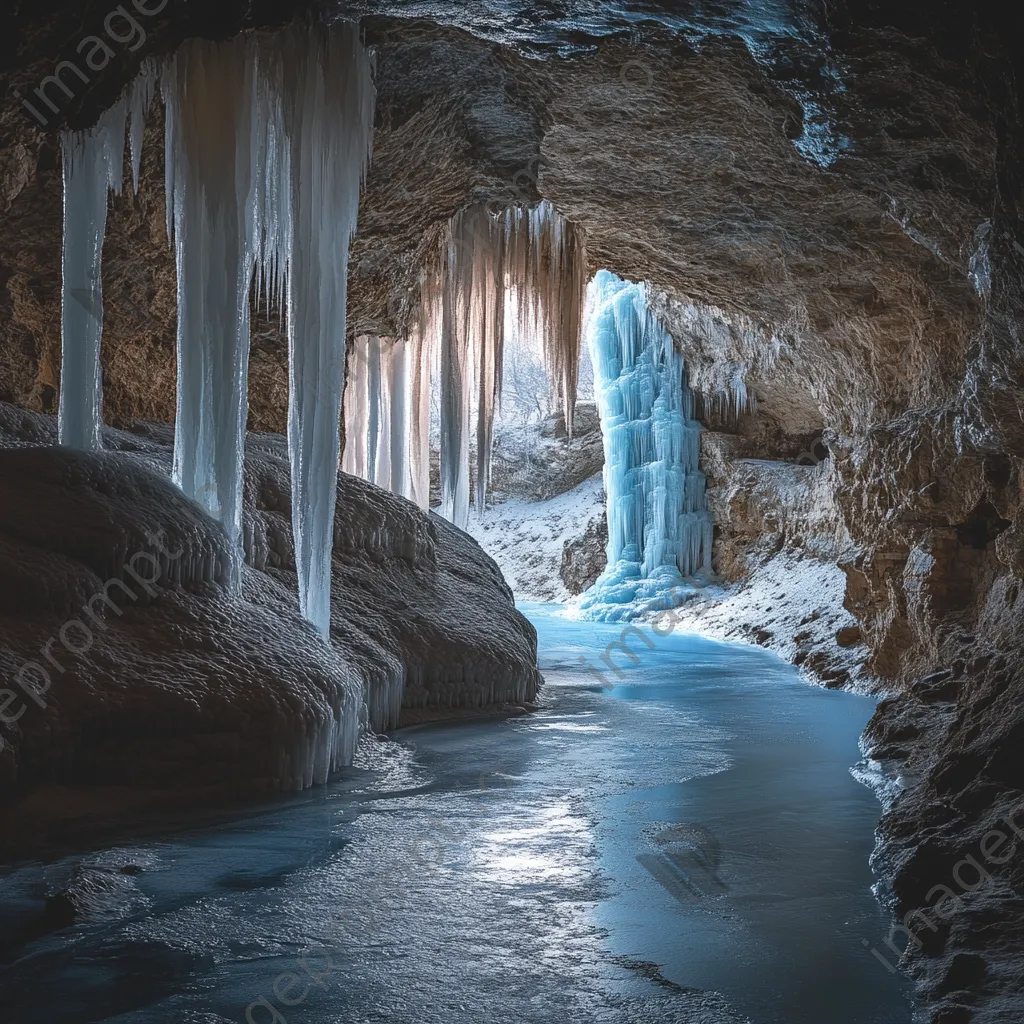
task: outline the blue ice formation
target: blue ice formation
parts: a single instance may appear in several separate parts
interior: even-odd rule
[[[578,607],[584,618],[608,621],[630,620],[646,612],[675,607],[694,593],[693,578],[710,572],[713,527],[706,500],[706,480],[698,468],[701,425],[693,419],[693,395],[686,383],[684,363],[671,338],[649,310],[646,285],[627,282],[602,269],[589,285],[586,336],[594,367],[595,386],[604,442],[608,529],[608,568],[583,596]]]

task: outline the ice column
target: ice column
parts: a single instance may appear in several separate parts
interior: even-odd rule
[[[367,442],[369,423],[368,360],[368,337],[358,335],[354,340],[344,397],[345,441],[342,467],[345,473],[365,479],[368,471]]]
[[[123,98],[103,114],[97,126],[86,132],[65,132],[61,139],[64,206],[62,282],[62,357],[58,423],[60,444],[78,448],[99,449],[102,417],[102,377],[100,353],[103,322],[102,276],[102,255],[109,191],[120,192],[122,186],[126,117],[126,104]]]
[[[250,300],[255,240],[254,90],[252,50],[243,36],[224,44],[195,39],[182,47],[165,71],[162,87],[166,109],[167,204],[173,216],[172,231],[178,274],[178,382],[173,476],[183,491],[223,522],[234,542],[239,543],[250,328]]]
[[[693,396],[685,381],[683,361],[671,338],[649,311],[645,286],[626,282],[605,270],[598,273],[589,287],[586,335],[594,366],[595,385],[604,441],[608,528],[608,568],[582,599],[579,607],[588,617],[609,620],[627,619],[654,609],[671,607],[684,599],[687,588],[682,579],[710,569],[712,526],[707,508],[704,475],[698,470],[700,425],[693,420]]]
[[[313,32],[313,41],[303,40],[285,70],[285,98],[292,126],[288,298],[288,328],[290,361],[289,444],[292,473],[292,508],[301,610],[325,637],[330,627],[331,562],[340,450],[340,417],[344,383],[349,246],[356,229],[361,182],[368,163],[373,124],[374,96],[369,60],[354,24]]]
[[[259,48],[258,114],[261,169],[257,199],[261,287],[272,293],[284,287],[289,345],[290,373],[288,434],[292,481],[292,514],[301,611],[326,636],[329,631],[332,550],[340,452],[340,424],[345,375],[347,285],[350,242],[356,228],[361,183],[368,164],[373,125],[374,95],[369,59],[355,24],[337,23],[327,28],[300,24],[261,41]]]

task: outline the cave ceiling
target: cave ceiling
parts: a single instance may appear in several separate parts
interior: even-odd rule
[[[348,4],[171,2],[160,14],[138,19],[147,36],[132,53],[126,47],[54,119],[81,128],[114,99],[145,56],[164,54],[189,35],[226,36],[244,27],[271,27],[297,16],[360,16],[376,56],[378,97],[374,160],[363,200],[351,271],[350,324],[353,331],[402,335],[415,315],[421,271],[434,260],[442,230],[454,212],[474,201],[502,205],[548,198],[586,230],[590,265],[651,282],[662,314],[689,357],[697,383],[718,383],[741,371],[765,413],[800,430],[819,425],[850,434],[907,414],[970,410],[959,435],[968,443],[999,446],[1020,426],[1013,388],[1021,353],[1015,331],[1016,291],[1005,284],[1017,270],[1020,211],[1008,156],[1019,149],[1007,112],[1018,99],[1007,83],[1002,23],[969,5],[931,9],[867,4],[720,3],[658,4],[367,2]],[[2,396],[33,408],[52,409],[59,364],[60,200],[57,135],[34,124],[17,100],[105,22],[106,4],[15,3],[0,78],[0,204],[6,227],[0,246]],[[175,272],[164,230],[161,124],[157,110],[148,126],[142,190],[113,202],[105,252],[105,396],[107,420],[173,419]],[[287,392],[286,359],[278,316],[273,312],[254,323],[251,426],[281,429]],[[717,320],[717,332],[688,332],[695,308]]]

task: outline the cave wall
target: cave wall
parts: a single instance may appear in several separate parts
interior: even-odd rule
[[[821,7],[843,88],[829,96],[835,151],[825,167],[795,147],[809,113],[786,75],[728,32],[699,39],[656,26],[591,41],[568,57],[505,46],[444,24],[370,16],[363,24],[376,57],[379,96],[374,156],[353,253],[349,319],[354,331],[400,334],[415,314],[419,273],[432,260],[444,222],[469,201],[500,204],[546,196],[586,230],[590,266],[653,282],[660,314],[685,352],[693,386],[708,397],[706,422],[757,440],[755,457],[785,459],[817,435],[826,433],[844,516],[854,547],[849,602],[863,621],[878,675],[894,679],[930,669],[942,661],[940,618],[958,627],[975,616],[990,572],[1019,572],[1017,452],[1022,445],[1016,381],[1024,354],[1015,330],[1023,261],[1012,167],[1020,146],[1002,25],[969,5],[883,14],[871,4]],[[0,398],[43,412],[55,409],[59,376],[60,183],[55,135],[31,123],[10,90],[35,82],[103,16],[93,4],[64,19],[65,6],[20,8],[0,112],[0,193],[6,230],[0,238]],[[114,200],[105,249],[104,417],[113,425],[174,418],[174,268],[164,229],[160,105],[148,124],[142,189]],[[70,104],[68,124],[87,125],[145,54],[163,52],[189,34],[225,35],[246,24],[272,25],[305,6],[211,4],[208,14],[171,8],[144,21],[148,36],[133,54],[123,49],[98,82]],[[277,309],[255,318],[250,393],[250,429],[283,430],[287,389],[286,350]],[[756,406],[754,414],[722,420],[714,405],[740,379]],[[989,519],[981,549],[972,522]]]
[[[947,880],[969,837],[990,827],[1024,794],[1017,757],[1024,701],[1019,666],[1024,566],[1022,283],[1024,268],[1022,219],[1021,13],[1007,4],[826,2],[800,5],[804,28],[754,47],[741,42],[738,23],[713,32],[669,31],[651,4],[648,19],[598,38],[579,28],[560,37],[540,14],[511,43],[441,23],[473,15],[440,4],[435,21],[403,21],[362,2],[367,40],[375,47],[379,92],[375,154],[353,253],[349,319],[354,330],[399,334],[415,312],[417,278],[449,216],[469,203],[549,199],[585,229],[591,266],[652,283],[658,311],[683,351],[722,461],[711,498],[719,517],[716,562],[735,579],[764,575],[781,590],[791,566],[819,567],[852,621],[825,620],[856,644],[844,671],[864,671],[900,693],[880,707],[869,738],[904,787],[883,818],[881,856],[900,916],[921,905],[932,882]],[[60,211],[56,138],[27,119],[12,91],[35,83],[108,13],[99,3],[16,2],[0,42],[0,397],[32,410],[54,409],[59,370]],[[114,202],[106,249],[105,416],[112,425],[173,416],[174,273],[164,234],[158,111],[149,125],[143,188]],[[1024,984],[1011,963],[1022,929],[1008,892],[1023,884],[1019,859],[997,872],[1004,899],[977,897],[908,957],[939,1022],[1016,1019]],[[189,35],[225,36],[245,26],[269,26],[325,3],[240,2],[170,5],[135,52],[120,50],[102,77],[67,107],[68,123],[87,126],[110,103],[145,55],[165,53]],[[285,405],[285,350],[275,310],[255,321],[249,425],[281,430]],[[793,460],[820,436],[828,452],[821,466],[800,471]],[[757,532],[773,538],[767,552],[748,542]],[[727,398],[746,390],[746,412]]]

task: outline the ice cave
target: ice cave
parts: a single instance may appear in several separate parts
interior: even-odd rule
[[[821,1024],[1017,1024],[1024,1016],[1024,669],[1024,341],[1024,24],[1008,4],[898,0],[594,0],[258,0],[40,1],[7,11],[0,77],[0,579],[0,1017],[15,1024],[336,1024]]]

